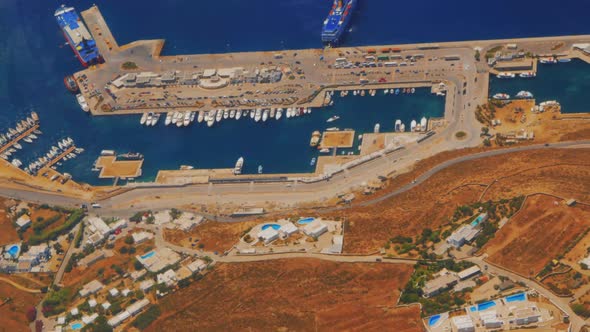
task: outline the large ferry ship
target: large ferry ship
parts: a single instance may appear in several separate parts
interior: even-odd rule
[[[84,67],[101,62],[102,62],[102,58],[99,52],[95,41],[73,7],[67,7],[63,5],[56,10],[54,15],[68,43]]]
[[[348,26],[353,12],[356,6],[357,0],[334,0],[333,6],[328,16],[324,22],[321,35],[323,43],[334,45],[338,43],[341,37]]]

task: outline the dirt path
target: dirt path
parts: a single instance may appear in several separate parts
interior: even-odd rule
[[[20,290],[30,293],[41,293],[41,290],[39,289],[30,289],[23,286],[11,280],[6,278],[0,277],[0,281],[3,281],[7,283]]]

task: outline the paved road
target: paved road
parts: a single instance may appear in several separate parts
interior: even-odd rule
[[[53,285],[59,285],[63,277],[63,275],[70,259],[73,253],[82,250],[79,248],[75,248],[75,237],[74,235],[74,239],[68,248],[68,249],[57,272],[53,282]],[[77,234],[80,230],[81,226],[81,223],[85,222],[85,219],[79,223],[75,226],[71,232],[73,232],[73,234]]]
[[[213,185],[215,195],[209,195],[209,185],[192,185],[188,187],[136,189],[102,201],[103,208],[100,213],[109,214],[130,215],[137,211],[144,209],[161,209],[197,201],[202,202],[207,199],[219,200],[219,204],[244,199],[254,202],[258,200],[267,201],[289,199],[295,201],[299,199],[304,200],[310,195],[326,195],[325,190],[331,193],[342,191],[347,185],[351,185],[350,179],[358,174],[369,173],[373,175],[386,173],[378,173],[373,170],[383,166],[394,166],[404,160],[414,162],[408,154],[408,150],[400,150],[383,158],[379,158],[345,172],[337,174],[329,181],[324,181],[310,184],[298,183],[296,190],[285,187],[285,183],[274,183],[256,184],[253,192],[249,183]],[[486,151],[479,153],[460,157],[446,161],[432,168],[416,178],[415,182],[407,184],[383,196],[357,204],[364,206],[374,204],[413,189],[440,171],[462,162],[471,161],[483,158],[538,149],[569,148],[585,148],[590,144],[590,140],[553,143],[548,146],[541,144]],[[87,203],[80,200],[55,194],[34,192],[26,190],[18,190],[10,188],[0,188],[0,195],[36,202],[41,202],[58,205],[69,206]],[[134,201],[151,198],[155,195],[171,195],[171,199],[150,200],[146,203],[132,205]],[[240,218],[218,217],[218,221],[231,222],[245,220]],[[321,211],[330,211],[346,209],[351,206],[339,206],[324,209]]]

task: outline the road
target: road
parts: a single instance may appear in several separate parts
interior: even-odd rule
[[[18,289],[29,293],[41,293],[41,290],[39,289],[31,289],[23,286],[9,279],[2,277],[0,277],[0,281],[1,281],[5,282]]]
[[[68,249],[59,268],[53,281],[53,285],[59,285],[62,279],[66,268],[71,257],[74,252],[79,251],[79,249],[75,248],[75,240],[76,236],[74,236],[74,239],[68,248]],[[81,225],[81,223],[85,222],[85,219],[84,219],[74,227],[71,233],[76,234],[80,231]]]

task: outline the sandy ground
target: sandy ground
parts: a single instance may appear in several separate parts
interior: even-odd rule
[[[210,251],[216,251],[223,252],[232,248],[239,240],[242,234],[251,227],[259,223],[258,221],[253,221],[234,223],[223,223],[208,221],[203,224],[196,227],[193,230],[186,232],[179,230],[165,230],[164,236],[167,241],[177,245],[195,249],[201,244],[204,245],[203,250]]]
[[[150,326],[149,331],[177,331],[196,330],[219,331],[274,331],[279,330],[288,331],[362,331],[390,330],[401,331],[422,331],[418,307],[396,308],[399,290],[408,280],[412,271],[412,267],[388,264],[346,264],[307,259],[285,260],[215,266],[215,270],[203,279],[161,301],[163,313],[159,320]]]
[[[590,208],[581,206],[573,207],[566,206],[562,200],[546,195],[536,195],[528,198],[523,209],[514,216],[483,249],[489,256],[490,261],[527,276],[539,273],[545,265],[564,251],[566,247],[572,243],[576,237],[590,227]]]
[[[419,233],[426,227],[434,229],[446,223],[457,206],[477,201],[485,189],[484,185],[492,184],[484,196],[484,200],[494,200],[542,191],[586,201],[590,200],[590,150],[569,150],[547,151],[539,150],[512,154],[508,157],[498,156],[460,164],[438,173],[424,183],[409,191],[374,205],[337,212],[336,215],[346,218],[351,225],[345,236],[344,252],[355,253],[376,252],[388,239],[398,235],[412,236]],[[459,151],[439,156],[420,162],[414,171],[392,180],[390,186],[377,193],[381,195],[411,181],[431,165],[462,153]],[[358,195],[360,200],[375,197]]]
[[[0,231],[0,245],[3,245],[13,243],[19,241],[19,238],[15,228],[13,228],[12,221],[7,214],[5,207],[5,203],[7,202],[7,199],[0,197],[0,229],[3,231]]]
[[[42,300],[44,294],[33,294],[19,290],[12,286],[4,282],[0,282],[0,304],[3,303],[6,298],[11,298],[10,302],[4,305],[0,305],[0,331],[30,331],[26,314],[28,309],[34,306]],[[23,280],[14,280],[20,283]]]

